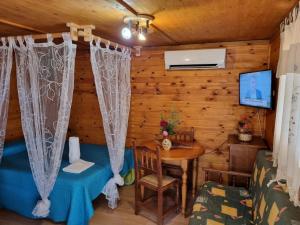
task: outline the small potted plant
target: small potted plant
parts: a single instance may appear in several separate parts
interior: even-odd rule
[[[171,111],[170,115],[168,119],[165,119],[163,115],[161,115],[160,126],[160,130],[163,137],[162,145],[165,150],[170,150],[172,146],[171,140],[168,138],[170,135],[174,135],[176,133],[175,130],[176,126],[179,124],[178,113],[175,111]]]
[[[251,118],[246,115],[243,115],[239,121],[238,124],[238,131],[239,135],[238,136],[240,141],[248,142],[252,140],[252,127]]]

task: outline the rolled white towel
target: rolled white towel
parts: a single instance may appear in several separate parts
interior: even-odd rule
[[[69,161],[71,164],[79,160],[80,158],[80,149],[79,138],[77,137],[70,137],[69,140]]]

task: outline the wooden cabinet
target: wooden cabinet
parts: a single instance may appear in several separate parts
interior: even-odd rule
[[[240,142],[237,135],[229,135],[228,137],[229,151],[229,169],[233,171],[251,173],[253,169],[253,165],[255,160],[257,151],[260,149],[266,149],[267,147],[266,143],[265,142],[262,138],[258,136],[254,136],[252,141],[250,142]]]

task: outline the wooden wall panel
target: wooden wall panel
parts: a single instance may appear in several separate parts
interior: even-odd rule
[[[90,55],[88,49],[84,50],[78,49],[77,52],[75,70],[75,83],[72,106],[68,134],[69,135],[79,136],[82,143],[91,143],[104,144],[105,142],[101,117],[92,71],[90,63]],[[6,136],[6,141],[15,140],[23,137],[21,125],[21,119],[17,89],[15,70],[15,65],[13,65],[11,83],[9,112]]]
[[[94,81],[94,77],[92,71],[90,60],[90,54],[89,49],[83,50],[78,48],[76,57],[75,74],[75,83],[73,99],[68,134],[70,136],[78,136],[81,142],[86,143],[105,144],[105,140],[103,128],[102,123],[102,119],[99,107]]]
[[[270,43],[270,68],[272,69],[273,73],[273,79],[275,90],[274,105],[274,109],[271,111],[269,110],[266,115],[266,125],[265,138],[269,147],[272,148],[273,146],[273,139],[275,123],[276,106],[277,100],[278,85],[278,81],[275,77],[275,76],[277,69],[277,65],[279,57],[280,41],[280,34],[278,31],[274,36]]]
[[[17,88],[16,75],[15,68],[15,64],[13,64],[12,69],[11,79],[10,92],[10,97],[9,108],[7,125],[6,136],[6,141],[10,141],[22,138],[23,134],[21,124],[21,118]]]
[[[196,139],[204,145],[208,153],[201,158],[200,168],[208,166],[223,169],[227,169],[228,151],[224,150],[220,155],[210,152],[226,140],[229,133],[235,132],[237,121],[243,113],[253,114],[255,133],[261,133],[255,108],[242,107],[238,105],[238,76],[240,72],[255,70],[267,69],[269,60],[269,42],[265,41],[250,42],[220,43],[143,49],[141,57],[132,57],[132,97],[127,144],[134,140],[140,143],[145,140],[154,138],[154,135],[159,133],[159,122],[161,113],[167,113],[173,106],[179,111],[182,122],[180,126],[194,126],[196,130]],[[82,143],[105,143],[103,128],[90,62],[89,50],[78,49],[76,58],[75,81],[75,88],[68,134],[79,136]],[[163,53],[165,49],[213,48],[214,47],[226,47],[228,51],[227,56],[227,68],[218,70],[170,71],[165,71]],[[16,86],[15,74],[13,72],[12,79],[11,96],[7,136],[7,140],[16,139],[22,137],[19,109]],[[263,133],[265,122],[265,111],[260,109]],[[203,180],[202,172],[199,179]]]
[[[269,42],[265,41],[261,42],[248,42],[224,43],[158,48],[154,48],[142,49],[141,56],[133,58],[131,74],[132,80],[132,98],[130,120],[130,127],[128,135],[128,141],[135,140],[140,143],[148,139],[153,139],[155,135],[159,133],[159,129],[160,113],[167,114],[172,108],[176,108],[180,114],[181,122],[180,126],[185,127],[193,126],[196,130],[196,139],[205,146],[208,153],[201,158],[200,168],[209,166],[221,169],[227,169],[228,152],[226,147],[221,155],[210,153],[209,152],[221,145],[227,139],[227,135],[235,132],[237,126],[237,122],[244,113],[249,114],[253,116],[254,129],[256,134],[260,134],[260,129],[256,113],[256,109],[252,108],[239,106],[238,99],[239,90],[238,85],[239,73],[248,71],[268,69],[269,55]],[[226,69],[210,70],[170,71],[166,71],[164,67],[164,49],[179,49],[212,48],[214,47],[226,47],[227,51],[227,62]],[[264,134],[265,124],[265,110],[260,110],[262,131]],[[203,172],[199,179],[203,181]]]

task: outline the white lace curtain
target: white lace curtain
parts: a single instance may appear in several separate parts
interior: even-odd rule
[[[300,206],[299,198],[300,176],[300,34],[300,17],[296,15],[297,10],[293,10],[293,18],[297,18],[292,23],[284,26],[284,31],[281,33],[280,54],[277,71],[277,78],[279,78],[279,85],[274,137],[273,152],[274,166],[278,166],[276,180],[286,180],[290,199],[296,206]]]
[[[74,66],[76,50],[76,45],[73,45],[69,34],[63,33],[63,43],[57,45],[52,42],[51,35],[48,35],[48,43],[35,43],[31,36],[25,37],[25,41],[18,37],[18,44],[14,45],[16,59],[18,91],[21,111],[22,127],[24,135],[33,177],[39,193],[41,197],[33,211],[33,215],[37,217],[45,217],[49,214],[50,206],[49,196],[55,183],[60,166],[68,126],[74,86]]]
[[[5,137],[7,120],[8,114],[9,98],[10,80],[12,64],[12,40],[10,37],[8,40],[2,37],[1,42],[2,46],[0,46],[0,163],[2,156]]]
[[[110,158],[111,168],[115,177],[110,179],[104,187],[103,192],[108,200],[109,207],[114,208],[116,207],[119,196],[117,185],[122,185],[125,183],[119,173],[123,167],[125,143],[126,139],[131,96],[130,79],[130,65],[131,59],[129,50],[125,49],[121,52],[109,49],[109,45],[107,45],[105,49],[100,46],[100,42],[98,41],[95,46],[92,42],[90,46],[92,68],[95,80],[97,94],[103,121],[104,130]]]

